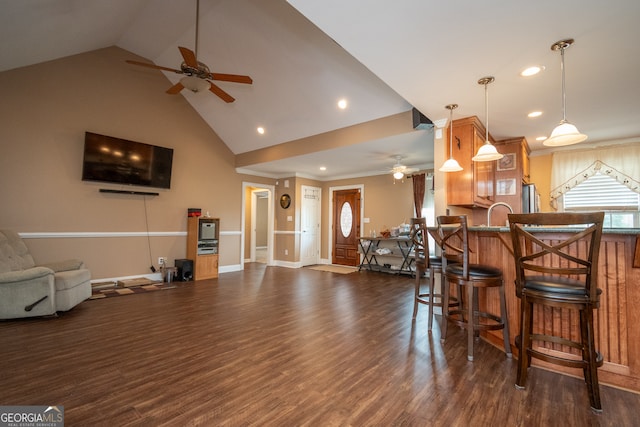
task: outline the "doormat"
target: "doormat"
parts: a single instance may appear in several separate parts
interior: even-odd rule
[[[94,289],[90,298],[88,299],[100,299],[118,296],[136,294],[147,293],[160,290],[172,289],[178,287],[174,284],[159,282],[157,283],[132,287],[117,287],[102,289]]]
[[[357,267],[342,266],[334,265],[316,265],[307,267],[306,268],[313,270],[330,272],[342,274],[349,274],[357,271]]]

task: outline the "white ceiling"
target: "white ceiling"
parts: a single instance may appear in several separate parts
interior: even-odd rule
[[[379,0],[201,0],[198,58],[215,72],[251,75],[254,85],[218,83],[237,100],[227,105],[211,93],[181,93],[236,155],[405,112],[414,106],[434,122],[447,117],[446,104],[459,103],[456,117],[476,115],[485,120],[484,88],[476,83],[479,78],[491,74],[497,80],[489,86],[491,134],[497,139],[525,136],[533,150],[544,149],[534,138],[548,134],[561,118],[560,54],[549,49],[555,41],[573,37],[577,42],[566,51],[567,118],[589,137],[588,143],[637,140],[640,136],[640,86],[636,81],[639,74],[640,4],[637,0],[542,0],[527,3],[504,0],[471,1]],[[195,0],[0,0],[0,72],[114,45],[168,68],[180,68],[179,45],[195,49]],[[422,167],[433,165],[432,130],[408,131],[404,133],[335,150],[243,167],[244,171],[273,176],[301,175],[322,179],[378,173],[392,167],[398,154],[403,156],[403,164]],[[547,68],[537,77],[523,78],[517,74],[524,68],[535,63]],[[158,71],[131,65],[131,73],[154,73]],[[345,111],[335,108],[339,98],[346,98],[350,105]],[[543,111],[541,118],[529,119],[525,114],[535,109]],[[181,76],[167,72],[170,82],[177,82]],[[256,126],[265,126],[266,135],[257,135]],[[320,164],[329,169],[320,173]]]

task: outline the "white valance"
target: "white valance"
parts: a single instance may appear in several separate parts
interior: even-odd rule
[[[640,193],[640,143],[627,144],[593,149],[565,151],[554,153],[552,157],[550,202],[553,208],[557,210],[557,201],[562,195],[598,172],[610,176],[633,191]]]

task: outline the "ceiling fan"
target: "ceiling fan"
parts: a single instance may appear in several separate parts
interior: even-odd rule
[[[396,158],[396,163],[388,172],[393,174],[394,179],[398,180],[403,179],[405,175],[419,170],[415,168],[411,168],[401,164],[402,157],[398,155],[394,157]]]
[[[195,48],[195,52],[185,47],[178,47],[184,61],[181,64],[180,69],[176,69],[160,66],[150,63],[131,60],[126,60],[127,63],[176,73],[185,75],[180,81],[166,91],[169,94],[178,94],[182,89],[186,88],[194,92],[199,92],[205,90],[209,90],[227,103],[235,102],[234,98],[214,83],[212,80],[248,84],[252,84],[252,80],[249,76],[232,74],[212,73],[207,65],[197,60],[199,15],[199,0],[197,0],[196,9]]]

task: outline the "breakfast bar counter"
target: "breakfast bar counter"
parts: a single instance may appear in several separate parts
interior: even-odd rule
[[[600,249],[598,272],[598,285],[602,290],[600,306],[594,313],[596,328],[596,346],[603,356],[605,364],[597,370],[601,383],[640,392],[640,229],[604,229]],[[520,304],[515,292],[515,268],[509,227],[469,227],[472,262],[490,265],[502,269],[504,275],[511,343],[515,350],[515,337],[518,333]],[[534,316],[540,319],[533,327],[548,331],[562,331],[567,337],[579,338],[577,314],[564,310],[545,308],[544,316]],[[545,240],[564,240],[574,230],[562,228],[540,228],[540,239]],[[488,296],[479,302],[482,306],[494,313],[499,313],[499,300],[497,292],[493,293],[489,290]],[[580,377],[583,373],[576,370],[548,364],[534,359],[534,365]],[[502,347],[501,331],[488,331],[483,337],[496,346]],[[575,350],[557,347],[543,349],[548,352],[570,353]]]

